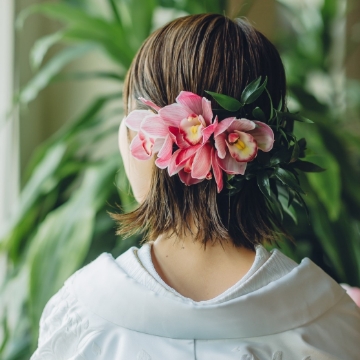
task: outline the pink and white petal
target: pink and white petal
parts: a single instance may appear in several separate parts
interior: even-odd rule
[[[176,160],[181,150],[182,149],[177,149],[172,155],[169,162],[168,167],[168,172],[170,176],[172,176],[177,173],[183,168],[185,164],[178,165]]]
[[[243,175],[244,174],[246,169],[247,163],[243,162],[238,162],[228,153],[224,159],[222,159],[218,158],[218,163],[221,169],[222,169],[228,174],[235,174],[233,175],[239,174]]]
[[[227,130],[236,119],[235,117],[230,117],[232,118],[227,118],[220,121],[217,126],[214,132],[214,136],[217,136]]]
[[[179,173],[179,177],[182,182],[186,185],[188,186],[196,184],[201,182],[205,179],[197,179],[192,177],[191,174],[192,173],[188,173],[183,170],[182,169]]]
[[[219,194],[223,188],[223,174],[221,169],[218,163],[218,158],[216,154],[216,150],[213,148],[212,147],[211,156],[211,163],[214,176],[217,186],[217,190]]]
[[[144,140],[140,139],[139,135],[137,134],[133,139],[130,145],[130,149],[131,153],[136,159],[143,160],[148,160],[150,157],[151,159],[152,154],[147,153],[144,147]]]
[[[258,148],[265,152],[266,152],[270,151],[273,147],[274,141],[274,134],[272,129],[266,124],[262,122],[258,121],[254,121],[255,124],[256,122],[256,128],[253,130],[247,132],[252,135],[256,141],[258,145]]]
[[[201,144],[197,144],[199,145],[192,146],[185,149],[180,149],[180,151],[177,156],[176,161],[176,165],[184,165],[186,161],[198,151],[202,146]]]
[[[132,110],[124,120],[127,127],[135,131],[139,131],[142,121],[148,116],[154,114],[150,111],[148,110]]]
[[[169,164],[171,159],[173,142],[170,136],[169,135],[165,138],[167,139],[162,139],[163,144],[157,155],[157,158],[155,162],[156,166],[157,166],[162,169],[166,168]],[[161,139],[159,139],[155,141],[154,150],[155,153],[156,143],[156,142]]]
[[[148,100],[142,97],[139,97],[139,100],[144,104],[150,107],[156,111],[159,111],[161,108],[153,102],[150,100]]]
[[[190,110],[181,105],[176,103],[177,104],[174,104],[168,105],[160,109],[158,114],[161,116],[167,126],[170,127],[170,126],[179,127],[181,120],[182,120],[189,117],[192,113]]]
[[[161,169],[164,169],[168,167],[170,163],[171,159],[171,157],[167,158],[157,158],[155,162],[156,166]]]
[[[173,145],[173,141],[169,134],[165,139],[162,139],[162,145],[160,149],[158,151],[158,157],[162,158],[166,157],[170,157],[172,154]],[[157,139],[155,142],[154,148],[154,152],[155,152],[155,148],[157,144],[157,141],[161,139]]]
[[[161,117],[158,115],[152,114],[154,115],[148,116],[142,121],[142,122],[140,127],[142,131],[148,135],[149,137],[158,138],[164,138],[168,135],[169,131],[168,128]]]
[[[181,91],[177,98],[176,97],[176,102],[191,110],[194,114],[198,115],[202,114],[202,109],[203,111],[202,104],[202,98],[198,95],[191,92],[185,91]]]
[[[193,178],[202,179],[206,178],[206,177],[209,172],[211,168],[211,157],[212,147],[209,143],[205,143],[196,153],[194,157],[194,162],[193,160],[191,175]]]
[[[217,156],[218,154],[219,158],[224,159],[226,155],[227,146],[226,143],[226,134],[224,133],[222,133],[215,137],[214,136],[215,143],[215,147],[217,151]]]
[[[229,152],[234,159],[239,162],[250,162],[256,157],[258,148],[257,143],[253,137],[253,136],[248,133],[237,131],[234,132],[238,135],[238,140],[234,143],[229,143],[227,140],[226,142]]]
[[[202,130],[203,140],[202,138],[202,143],[206,143],[208,141],[210,137],[214,132],[218,124],[216,123],[214,123],[208,126],[204,129]]]
[[[189,143],[185,141],[183,136],[180,132],[179,128],[173,127],[169,127],[169,134],[173,141],[180,149],[184,149],[185,148],[190,147]]]
[[[207,125],[209,125],[212,123],[213,117],[213,112],[211,106],[211,101],[203,97],[202,100],[202,112],[203,118],[204,118]]]
[[[165,139],[163,138],[158,138],[157,140],[156,138],[154,144],[153,149],[153,153],[156,153],[160,151],[163,146],[165,142]]]
[[[251,130],[255,129],[256,125],[253,121],[247,119],[241,118],[243,119],[237,119],[233,122],[232,123],[227,130],[228,132],[232,132],[235,130],[241,131],[244,132],[248,132]]]

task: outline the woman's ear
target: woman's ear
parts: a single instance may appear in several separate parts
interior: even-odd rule
[[[126,127],[124,119],[122,120],[120,126],[118,136],[118,141],[120,153],[122,157],[123,161],[124,169],[132,189],[134,196],[138,203],[141,203],[146,197],[150,189],[151,180],[154,164],[154,156],[148,160],[139,160],[133,157],[130,151],[130,144],[133,138],[136,136],[136,132],[131,130]]]

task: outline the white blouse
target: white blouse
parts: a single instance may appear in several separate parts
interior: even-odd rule
[[[242,280],[214,299],[197,302],[182,296],[168,286],[160,279],[151,263],[150,245],[145,245],[139,250],[134,246],[115,260],[110,254],[102,254],[96,260],[77,272],[67,281],[62,289],[49,300],[41,318],[38,348],[30,360],[134,360],[351,360],[359,360],[360,348],[360,310],[338,284],[307,258],[298,265],[277,250],[268,253],[262,246],[256,249],[257,256],[254,265]]]

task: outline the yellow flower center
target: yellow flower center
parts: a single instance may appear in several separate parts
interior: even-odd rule
[[[191,130],[192,134],[197,134],[199,125],[195,125],[191,127]]]
[[[246,147],[245,143],[243,141],[239,140],[237,140],[234,145],[240,150],[244,150]]]

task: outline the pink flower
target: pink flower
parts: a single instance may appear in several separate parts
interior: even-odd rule
[[[258,149],[267,152],[272,149],[274,141],[274,134],[271,128],[263,122],[255,121],[251,121],[247,119],[237,119],[235,117],[222,120],[217,126],[214,132],[214,138],[216,151],[212,157],[213,168],[218,167],[228,174],[244,174],[248,163],[254,159],[257,155]],[[217,181],[219,193],[223,185],[220,177]]]
[[[131,152],[134,157],[141,160],[148,160],[153,154],[157,153],[156,165],[162,169],[167,169],[170,176],[178,174],[181,181],[187,185],[195,184],[214,177],[217,184],[218,193],[223,189],[223,171],[228,174],[244,174],[247,164],[255,158],[259,149],[266,152],[271,150],[274,142],[274,134],[269,126],[259,121],[252,121],[245,119],[227,118],[219,122],[217,117],[213,118],[213,113],[210,101],[190,92],[182,91],[176,99],[176,103],[161,108],[149,100],[139,98],[143,103],[154,110],[133,110],[125,120],[128,127],[137,132],[130,146]]]
[[[345,284],[340,284],[346,291],[347,293],[350,297],[354,301],[356,305],[360,307],[360,288],[354,287],[350,287],[349,285]]]
[[[125,122],[127,127],[137,132],[137,135],[133,139],[130,145],[131,152],[134,157],[140,160],[146,160],[161,149],[166,141],[166,137],[168,136],[168,129],[159,115],[147,110],[134,110],[126,117]]]
[[[157,151],[156,165],[163,169],[168,168],[170,176],[178,173],[181,180],[187,185],[192,185],[210,177],[211,159],[211,147],[208,141],[216,126],[217,119],[212,123],[213,114],[210,101],[190,92],[182,91],[176,99],[176,103],[160,108],[152,102],[141,98],[142,102],[159,112],[158,115],[146,110],[133,110],[126,119],[126,124],[129,128],[138,132],[130,146],[133,157],[143,160],[149,159]],[[177,144],[178,150],[173,153],[173,144]]]

